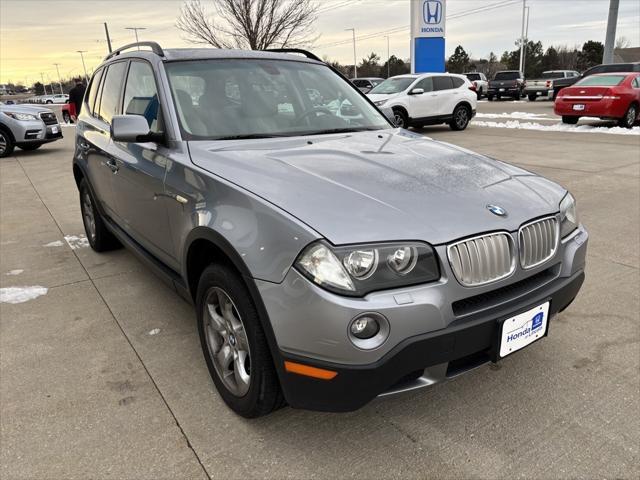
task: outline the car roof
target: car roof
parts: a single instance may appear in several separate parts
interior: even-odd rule
[[[594,76],[593,77],[609,76],[614,75],[639,75],[640,73],[640,72],[633,72],[617,71],[614,71],[610,72],[605,72],[593,74],[588,77]]]

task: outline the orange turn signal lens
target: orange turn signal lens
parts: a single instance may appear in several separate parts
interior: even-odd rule
[[[320,379],[325,380],[330,380],[337,376],[337,372],[314,367],[289,361],[285,361],[285,370],[288,372],[302,375]]]

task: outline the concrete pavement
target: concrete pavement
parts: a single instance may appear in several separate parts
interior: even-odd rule
[[[286,408],[268,417],[249,422],[232,414],[216,394],[201,355],[192,308],[177,297],[125,250],[98,255],[86,247],[71,249],[63,237],[83,235],[76,190],[70,168],[73,128],[64,128],[65,140],[0,161],[0,287],[43,285],[48,293],[23,304],[0,303],[0,477],[5,478],[330,478],[610,477],[637,478],[640,473],[639,329],[640,137],[596,134],[571,134],[471,127],[465,132],[452,132],[446,127],[424,128],[423,133],[539,172],[567,186],[577,198],[581,217],[591,234],[586,284],[576,302],[551,324],[549,337],[512,357],[433,388],[375,401],[363,409],[349,414],[314,413]],[[546,111],[551,103],[538,101],[534,105],[502,103],[480,104],[480,112]],[[19,275],[5,275],[13,270],[24,270]],[[59,241],[63,246],[43,247]]]

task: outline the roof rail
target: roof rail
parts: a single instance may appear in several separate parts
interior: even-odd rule
[[[125,45],[115,50],[107,55],[104,59],[105,61],[119,54],[125,50],[135,47],[139,47],[143,46],[150,47],[154,53],[160,56],[164,56],[164,51],[157,42],[149,41],[142,41]]]
[[[265,49],[264,51],[268,52],[285,53],[296,53],[301,54],[308,58],[325,63],[321,59],[314,54],[308,51],[303,49],[293,48],[276,48],[272,49]]]

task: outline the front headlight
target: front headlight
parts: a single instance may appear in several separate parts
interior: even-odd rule
[[[370,292],[436,281],[441,276],[435,254],[431,246],[419,243],[397,243],[334,247],[323,241],[318,241],[306,247],[295,262],[296,269],[319,286],[336,293],[351,296],[363,296]]]
[[[38,120],[38,117],[32,114],[23,113],[19,112],[3,112],[7,115],[16,120],[23,121],[29,121]]]
[[[378,100],[380,101],[376,101],[373,103],[377,106],[382,106],[388,101],[386,100]]]
[[[561,238],[565,237],[572,232],[578,227],[579,223],[575,199],[570,193],[567,193],[560,203],[560,228]]]

